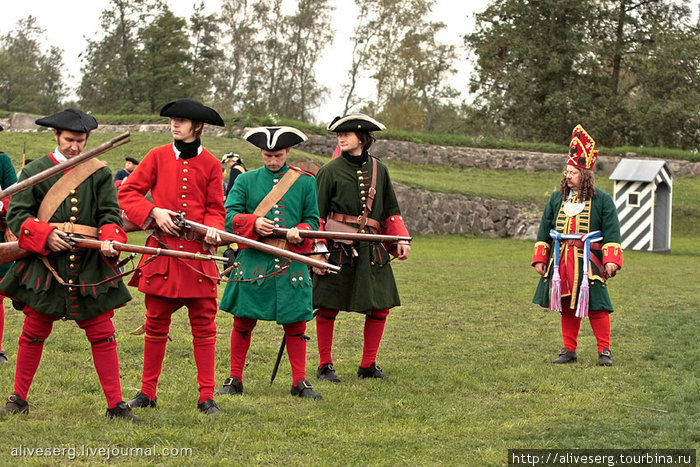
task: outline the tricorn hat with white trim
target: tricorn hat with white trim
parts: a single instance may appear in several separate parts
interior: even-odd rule
[[[303,142],[308,139],[306,135],[296,128],[285,126],[270,126],[266,127],[259,127],[251,129],[244,135],[244,139],[260,149],[271,151],[276,151],[288,148]]]
[[[160,112],[160,116],[185,118],[195,121],[210,124],[221,127],[225,126],[224,122],[220,115],[213,109],[204,105],[200,102],[196,100],[187,98],[182,98],[165,105]]]
[[[65,110],[36,120],[35,124],[59,130],[63,130],[72,131],[78,133],[86,133],[97,128],[98,124],[95,118],[76,108],[70,108]]]
[[[336,132],[368,132],[385,130],[386,129],[385,125],[370,117],[364,114],[359,113],[355,113],[340,117],[336,117],[327,128],[329,131]]]

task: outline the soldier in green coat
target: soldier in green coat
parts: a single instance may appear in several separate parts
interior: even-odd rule
[[[17,176],[9,156],[0,149],[0,188],[4,189],[17,182]],[[8,363],[7,353],[2,349],[2,345],[4,330],[5,313],[4,304],[4,297],[0,294],[0,364]],[[0,242],[4,242],[4,234],[6,229],[5,218],[7,207],[5,202],[0,201]],[[11,266],[10,264],[0,266],[0,279],[5,275]],[[3,131],[3,127],[0,124],[0,131]]]
[[[301,263],[293,261],[289,263],[284,259],[254,249],[241,247],[228,282],[219,308],[235,316],[231,336],[231,372],[218,394],[239,394],[243,392],[242,376],[253,330],[258,320],[275,321],[284,327],[287,351],[292,370],[292,395],[307,398],[321,398],[306,379],[306,321],[312,320],[312,287],[308,267]],[[243,137],[261,150],[264,166],[241,174],[237,177],[225,203],[226,211],[226,229],[230,232],[298,253],[309,253],[314,245],[311,239],[303,240],[299,235],[298,230],[316,230],[320,226],[316,195],[316,184],[312,175],[286,163],[291,147],[308,139],[301,131],[290,127],[262,127],[251,130]],[[269,238],[275,227],[290,229],[285,239]]]
[[[318,311],[316,321],[320,361],[316,376],[322,380],[340,382],[332,363],[332,350],[334,323],[339,310],[357,312],[365,315],[363,354],[357,373],[360,378],[385,378],[384,372],[376,364],[376,357],[390,308],[401,305],[390,262],[390,253],[403,261],[410,254],[410,243],[401,241],[388,249],[382,244],[359,242],[353,245],[336,243],[332,246],[328,262],[342,266],[338,275],[327,275],[315,268],[313,302]],[[408,236],[387,168],[368,152],[374,140],[371,132],[385,129],[384,125],[370,117],[362,114],[353,114],[343,117],[336,117],[327,129],[337,133],[341,155],[323,166],[317,174],[318,204],[324,230],[350,230],[391,235]]]
[[[97,284],[119,273],[116,269],[117,253],[112,246],[112,241],[126,242],[126,238],[110,170],[102,163],[93,159],[12,196],[7,217],[7,225],[17,237],[19,246],[34,254],[15,263],[0,284],[0,292],[25,304],[24,311],[25,317],[18,350],[13,394],[9,397],[3,413],[28,413],[27,394],[41,359],[44,342],[50,334],[56,320],[73,320],[84,330],[91,345],[94,364],[107,401],[107,417],[138,421],[122,399],[115,329],[112,320],[114,308],[122,306],[130,300],[130,294],[120,278]],[[98,126],[96,120],[78,109],[71,109],[37,120],[36,124],[53,128],[57,147],[52,153],[27,165],[21,174],[20,181],[80,154],[86,144],[90,131]],[[103,242],[101,250],[73,249],[67,240],[68,232],[98,238]],[[68,182],[74,173],[85,166],[95,170],[82,181]],[[64,187],[56,192],[48,193],[56,185]],[[45,204],[60,201],[50,208]],[[62,201],[62,193],[68,194]]]

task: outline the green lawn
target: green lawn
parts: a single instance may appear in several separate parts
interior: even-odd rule
[[[315,386],[325,399],[315,402],[290,397],[290,371],[286,359],[273,386],[268,381],[281,335],[280,326],[262,322],[254,332],[243,397],[216,397],[225,415],[207,418],[195,411],[197,393],[189,331],[184,311],[176,312],[159,393],[159,408],[138,411],[149,423],[143,426],[107,422],[102,416],[105,403],[92,366],[87,340],[74,323],[57,322],[30,394],[31,414],[1,420],[0,463],[10,463],[13,447],[152,447],[188,447],[194,449],[186,464],[212,465],[220,462],[278,464],[431,464],[504,465],[508,448],[697,448],[700,439],[698,366],[700,359],[697,337],[700,328],[696,315],[699,296],[693,275],[700,265],[700,250],[694,238],[674,238],[672,253],[663,255],[626,252],[624,270],[611,281],[611,295],[617,311],[612,315],[612,346],[616,364],[611,368],[598,367],[594,338],[586,322],[582,327],[578,363],[562,367],[549,364],[561,346],[557,315],[529,303],[537,278],[529,263],[532,243],[513,240],[433,236],[416,238],[410,261],[394,264],[404,305],[391,314],[378,361],[390,377],[387,381],[358,380],[355,375],[361,351],[361,316],[341,314],[336,327],[335,363],[343,384],[319,383]],[[143,321],[143,296],[134,290],[134,300],[116,315],[125,396],[133,395],[140,386],[142,338],[128,334]],[[227,376],[231,316],[223,312],[218,316],[217,383]],[[22,320],[21,312],[7,311],[5,345],[13,362]],[[0,367],[0,389],[11,393],[13,365]],[[310,323],[309,367],[316,364],[315,327]],[[120,459],[153,466],[167,461],[161,457]],[[40,459],[22,459],[26,464],[41,465]],[[663,413],[621,404],[662,409]],[[105,459],[81,459],[97,465]]]
[[[317,383],[323,401],[307,401],[290,397],[290,368],[285,359],[274,385],[270,386],[269,377],[282,333],[280,326],[263,322],[256,328],[244,378],[245,394],[241,397],[216,397],[224,415],[208,418],[195,411],[197,391],[189,328],[184,309],[175,314],[158,397],[159,408],[137,410],[149,423],[143,426],[109,422],[103,418],[105,404],[83,332],[74,323],[57,321],[29,396],[30,415],[0,419],[0,464],[45,465],[53,461],[69,464],[69,458],[13,458],[15,448],[146,448],[192,448],[193,455],[176,459],[152,456],[110,459],[135,465],[300,464],[394,465],[399,464],[504,465],[510,448],[698,448],[700,437],[700,362],[697,273],[700,269],[700,250],[697,227],[700,184],[694,179],[680,178],[674,186],[674,235],[670,254],[626,252],[624,269],[609,284],[616,311],[612,316],[613,368],[598,367],[594,338],[587,323],[583,323],[579,345],[579,363],[562,367],[549,364],[561,347],[558,316],[529,303],[538,278],[529,265],[532,242],[452,236],[417,236],[409,261],[393,263],[404,305],[391,313],[378,361],[390,378],[384,381],[358,380],[355,374],[361,353],[362,317],[354,314],[341,314],[336,325],[335,364],[342,384]],[[494,192],[491,185],[517,184],[522,201],[543,199],[547,180],[556,187],[558,173],[541,174],[541,185],[526,172],[465,171],[419,166],[424,176],[413,183],[429,188],[463,185],[480,197]],[[143,295],[133,289],[134,300],[116,314],[123,387],[127,399],[139,390],[143,339],[128,333],[144,321]],[[0,366],[0,395],[10,395],[22,316],[5,301],[7,310],[4,346],[13,364]],[[28,149],[41,153],[51,151],[50,135],[0,133],[0,147],[11,153],[15,161],[26,136]],[[132,143],[105,156],[113,169],[121,166],[124,155],[142,155],[151,147],[169,142],[169,135],[133,135]],[[228,342],[233,317],[223,312],[218,316],[217,385],[228,375]],[[217,155],[233,150],[243,154],[249,168],[260,165],[254,149],[238,139],[205,138],[204,143]],[[313,373],[317,358],[314,323],[309,323],[309,379],[315,383]],[[391,166],[393,178],[408,183],[411,167]],[[79,459],[93,466],[109,462],[103,456]],[[143,244],[144,234],[132,234],[131,242]],[[112,135],[94,134],[94,145]]]

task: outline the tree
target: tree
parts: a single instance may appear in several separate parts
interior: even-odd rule
[[[62,80],[61,74],[62,62],[62,51],[56,47],[50,47],[47,52],[42,52],[39,43],[41,37],[44,32],[37,24],[35,17],[30,16],[19,21],[15,30],[0,38],[0,108],[8,110],[47,114],[52,113],[60,109],[61,101],[66,95],[66,87]]]
[[[202,15],[205,6],[203,0],[194,10],[189,22],[189,29],[192,37],[191,54],[191,64],[193,81],[191,85],[191,93],[209,101],[216,95],[218,90],[226,86],[226,81],[221,78],[221,70],[224,60],[224,52],[219,45],[221,30],[221,24],[217,14]]]

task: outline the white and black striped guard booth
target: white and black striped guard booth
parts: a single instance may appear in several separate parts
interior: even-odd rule
[[[614,181],[614,199],[620,222],[622,248],[640,251],[669,251],[671,239],[672,197],[673,176],[667,161],[653,160],[622,159],[609,178]]]

